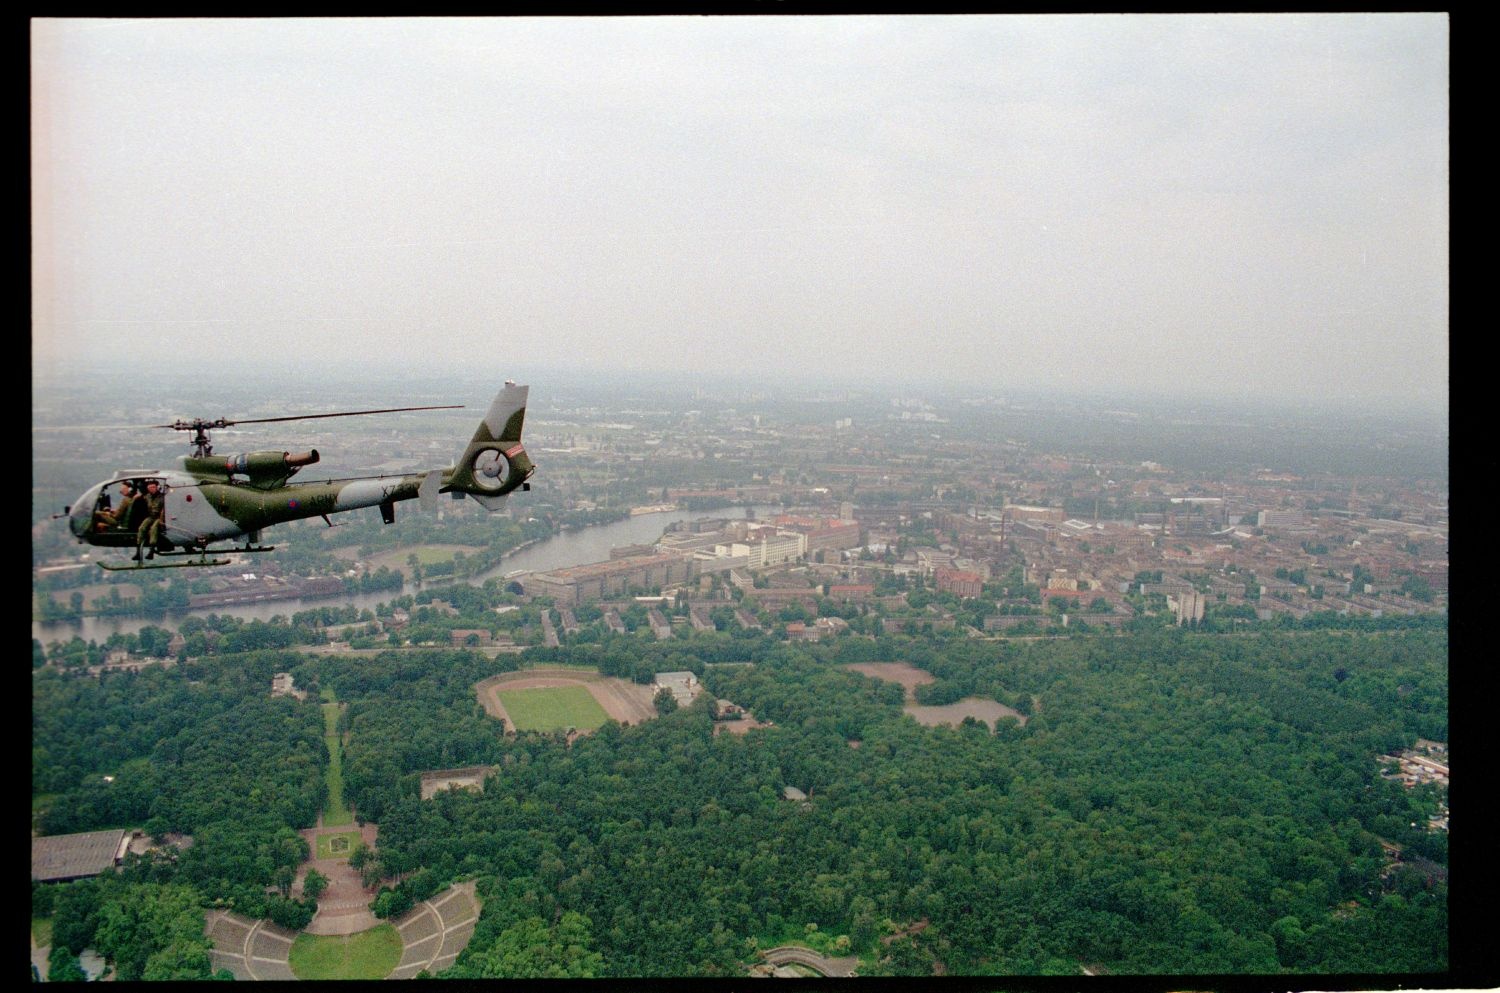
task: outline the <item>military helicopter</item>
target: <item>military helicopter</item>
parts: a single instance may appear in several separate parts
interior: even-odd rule
[[[455,466],[423,472],[289,483],[298,470],[319,462],[319,452],[255,451],[223,457],[214,455],[208,431],[232,425],[435,409],[455,407],[413,407],[241,420],[181,420],[155,427],[194,432],[192,455],[178,456],[176,468],[121,471],[87,490],[62,513],[79,542],[99,547],[135,549],[131,564],[99,562],[105,570],[224,565],[230,560],[210,557],[228,552],[270,552],[276,546],[260,544],[263,529],[288,521],[321,516],[331,527],[330,514],[376,506],[387,525],[395,520],[395,502],[416,498],[433,508],[443,492],[461,500],[466,493],[491,512],[500,510],[514,489],[528,490],[535,468],[520,442],[529,387],[506,381]],[[153,501],[161,505],[153,542],[141,519]],[[128,495],[120,507],[111,506],[112,489]],[[213,543],[242,539],[244,545],[212,548]],[[157,556],[185,561],[154,562]]]

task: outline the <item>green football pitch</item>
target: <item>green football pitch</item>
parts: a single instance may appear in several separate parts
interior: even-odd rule
[[[573,727],[579,730],[595,730],[608,719],[608,715],[585,687],[580,685],[559,686],[498,691],[499,699],[518,731],[551,731]]]

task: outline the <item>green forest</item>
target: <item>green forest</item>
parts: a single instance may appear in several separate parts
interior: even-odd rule
[[[379,829],[377,914],[392,916],[452,882],[477,877],[484,914],[449,977],[743,975],[759,949],[793,941],[860,960],[860,975],[1076,975],[1085,967],[1117,974],[1442,972],[1448,964],[1446,836],[1423,829],[1438,796],[1382,778],[1382,754],[1422,739],[1447,740],[1447,631],[1429,628],[1403,631],[1273,631],[1224,636],[1164,629],[1117,637],[1023,642],[850,637],[796,647],[764,637],[705,636],[686,646],[630,640],[525,652],[519,664],[573,662],[646,683],[655,671],[694,670],[708,691],[691,705],[635,727],[611,723],[570,745],[558,734],[507,735],[479,706],[473,684],[519,663],[466,650],[393,652],[357,659],[257,650],[133,674],[34,673],[34,810],[44,833],[136,826],[193,834],[199,842],[175,859],[132,860],[122,879],[33,888],[34,915],[46,910],[75,953],[94,936],[102,907],[133,887],[148,901],[191,887],[202,906],[232,904],[292,921],[308,911],[280,888],[323,799],[320,687],[343,701],[345,797]],[[844,668],[865,661],[906,661],[931,673],[927,703],[980,696],[1029,709],[1029,720],[926,728],[902,712],[902,689]],[[501,767],[482,794],[454,790],[419,799],[421,771],[484,763]],[[729,698],[774,727],[715,736],[709,702]],[[270,675],[289,670],[313,699],[268,698]],[[1393,864],[1381,841],[1407,853]]]

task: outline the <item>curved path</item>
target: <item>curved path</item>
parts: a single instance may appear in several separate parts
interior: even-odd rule
[[[387,979],[413,978],[423,970],[433,974],[450,966],[471,938],[480,910],[474,881],[455,885],[418,905],[394,922],[403,944],[402,957]],[[290,951],[297,933],[263,920],[252,920],[225,910],[207,910],[205,931],[215,946],[209,952],[213,970],[228,969],[237,980],[297,980],[289,964]]]
[[[808,967],[824,976],[841,978],[853,976],[858,963],[858,957],[827,958],[808,948],[799,946],[780,946],[764,951],[763,956],[768,963],[778,966],[795,963]]]

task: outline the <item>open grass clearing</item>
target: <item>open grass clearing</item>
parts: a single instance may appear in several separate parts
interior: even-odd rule
[[[571,727],[581,730],[596,730],[608,719],[607,713],[585,686],[578,685],[496,691],[517,731],[545,731],[560,730]]]
[[[405,573],[409,571],[410,567],[408,560],[411,555],[416,555],[419,564],[424,568],[437,564],[451,562],[457,553],[462,552],[469,556],[473,556],[485,551],[480,547],[451,544],[408,546],[378,553],[367,558],[366,564],[369,569],[377,570],[382,566]]]
[[[353,813],[344,802],[342,789],[341,748],[337,727],[341,706],[335,702],[322,704],[325,726],[324,740],[329,752],[330,760],[325,773],[327,797],[323,812],[323,826],[327,827],[348,825],[354,822]]]
[[[291,948],[289,959],[292,971],[300,980],[375,980],[387,977],[400,961],[403,946],[399,933],[392,923],[384,923],[372,929],[349,936],[321,936],[304,933],[298,935]]]
[[[363,839],[359,830],[331,834],[321,834],[317,836],[315,859],[347,859]]]
[[[931,726],[946,724],[959,726],[965,717],[972,717],[984,723],[993,731],[1000,719],[1004,717],[1015,717],[1022,726],[1028,718],[1017,711],[992,699],[980,697],[968,697],[954,703],[940,706],[907,704],[902,710],[924,725]]]
[[[477,550],[466,546],[422,546],[407,555],[416,554],[419,565],[426,566],[449,562],[455,558],[458,552],[470,553]]]

